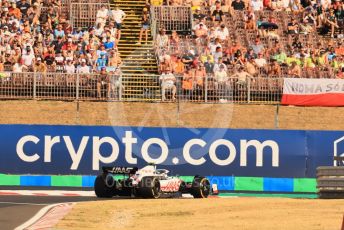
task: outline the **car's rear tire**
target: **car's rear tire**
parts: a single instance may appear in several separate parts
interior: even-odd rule
[[[106,181],[104,180],[109,179],[106,174],[102,174],[97,176],[94,185],[94,190],[97,197],[102,198],[112,198],[115,192],[115,183],[109,184],[111,183],[106,183]]]
[[[140,183],[140,185],[138,191],[139,196],[143,197],[144,198],[153,198],[155,199],[160,198],[162,191],[161,193],[160,183],[159,179],[156,177],[143,177]]]
[[[204,177],[200,177],[196,176],[193,181],[192,183],[191,192],[191,196],[192,194],[194,198],[206,198],[209,196],[211,189],[210,183],[208,179]]]

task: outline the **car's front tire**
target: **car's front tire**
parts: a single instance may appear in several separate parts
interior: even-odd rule
[[[196,176],[193,181],[192,183],[191,192],[191,196],[192,194],[194,198],[206,198],[209,196],[211,189],[210,183],[208,179],[204,177],[200,177]]]

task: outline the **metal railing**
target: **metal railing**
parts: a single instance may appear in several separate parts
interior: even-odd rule
[[[158,28],[163,28],[167,30],[168,31],[173,31],[191,33],[192,27],[192,14],[191,7],[183,6],[154,6],[152,7],[151,8],[151,21],[156,23],[155,24],[155,29],[154,33],[156,33]]]
[[[116,101],[121,100],[122,86],[121,77],[117,75],[85,74],[48,73],[11,73],[2,73],[0,79],[0,99],[41,99],[64,100],[105,100]]]
[[[85,3],[81,3],[77,2],[79,3],[72,3],[70,4],[69,13],[69,18],[73,27],[74,28],[78,27],[87,28],[91,26],[95,25],[96,20],[96,16],[99,9],[101,9],[101,6],[106,5],[109,10],[110,6],[107,2],[107,4],[103,3],[88,3],[90,2]]]
[[[283,78],[262,77],[248,78],[244,81],[240,81],[238,78],[232,77],[220,82],[211,75],[204,77],[196,77],[190,80],[177,75],[173,85],[165,85],[159,75],[154,75],[150,76],[148,85],[147,79],[142,79],[143,84],[140,84],[139,79],[133,79],[131,83],[130,78],[122,82],[122,77],[117,75],[85,74],[47,73],[8,73],[0,74],[0,99],[40,99],[63,100],[88,100],[111,101],[135,101],[135,98],[122,96],[125,90],[135,90],[135,88],[146,88],[141,97],[136,100],[173,102],[177,100],[182,101],[206,103],[253,103],[276,104],[280,102],[283,90]]]
[[[176,83],[175,81],[176,90],[175,99],[173,96],[173,89],[171,86],[168,91],[164,90],[166,94],[161,96],[167,100],[164,101],[173,101],[175,100],[192,102],[227,103],[253,103],[276,104],[280,102],[283,90],[283,78],[266,78],[264,77],[248,78],[244,81],[240,80],[236,77],[230,77],[224,81],[219,81],[212,76],[210,75],[203,78],[195,78],[191,80],[187,80],[181,76],[176,76]],[[161,86],[163,89],[163,84],[161,81]]]

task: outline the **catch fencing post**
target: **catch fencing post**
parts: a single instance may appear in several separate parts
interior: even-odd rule
[[[76,100],[79,100],[79,81],[80,83],[79,73],[77,73],[76,78]]]
[[[36,74],[34,71],[33,76],[33,99],[36,99],[36,86],[37,88],[36,81]]]
[[[204,84],[205,90],[205,96],[204,94],[205,98],[205,102],[208,102],[208,75],[206,75],[205,80],[205,86]]]
[[[250,103],[251,99],[251,94],[250,96],[251,90],[250,91],[251,83],[251,78],[249,78],[251,77],[247,78],[248,82],[247,87],[247,102]]]

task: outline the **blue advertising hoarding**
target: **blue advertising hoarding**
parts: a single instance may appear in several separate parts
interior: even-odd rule
[[[315,177],[315,170],[318,165],[333,165],[333,155],[344,153],[344,140],[341,144],[344,132],[336,131],[267,130],[218,129],[160,128],[138,127],[80,126],[21,125],[1,125],[0,140],[0,173],[13,174],[43,174],[52,175],[57,174],[96,175],[103,165],[115,166],[144,165],[148,162],[158,164],[163,168],[169,169],[173,174],[184,175],[193,175],[198,174],[210,176],[276,177],[295,178]]]

